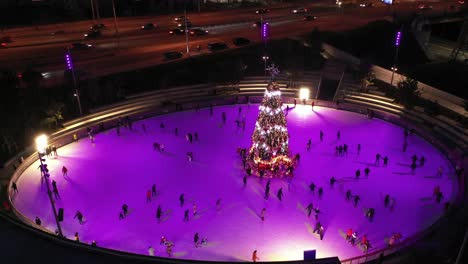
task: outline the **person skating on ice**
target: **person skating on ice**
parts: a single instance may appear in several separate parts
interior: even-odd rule
[[[183,207],[184,206],[185,198],[184,199],[184,194],[182,194],[184,193],[180,194],[179,198],[180,206]]]

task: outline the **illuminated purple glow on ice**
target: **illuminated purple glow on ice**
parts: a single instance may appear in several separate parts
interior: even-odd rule
[[[251,136],[258,113],[258,106],[242,106],[242,112],[238,115],[238,106],[215,107],[212,118],[208,109],[175,113],[133,123],[134,131],[122,128],[120,138],[114,129],[96,134],[95,145],[86,138],[58,149],[59,157],[46,159],[52,179],[56,181],[61,197],[56,203],[58,208],[65,208],[65,218],[62,227],[66,236],[72,239],[74,232],[79,232],[81,240],[88,243],[95,239],[99,246],[146,255],[148,246],[152,245],[158,256],[167,256],[164,247],[159,244],[162,235],[174,242],[174,257],[183,259],[249,261],[253,250],[257,249],[260,260],[301,260],[304,250],[317,249],[317,258],[337,256],[343,259],[363,254],[358,246],[352,246],[343,240],[342,233],[351,227],[361,235],[366,234],[375,249],[385,247],[385,240],[394,232],[400,232],[406,238],[431,225],[443,213],[443,204],[437,204],[432,196],[434,186],[439,185],[444,195],[444,202],[452,198],[454,185],[450,177],[453,173],[448,161],[432,146],[417,136],[409,136],[407,153],[402,153],[403,129],[381,120],[371,120],[362,115],[315,106],[313,113],[310,106],[297,105],[287,116],[291,151],[302,155],[289,189],[287,180],[272,179],[270,199],[264,200],[265,181],[255,177],[249,178],[246,188],[242,183],[243,171],[237,148],[251,146]],[[30,219],[39,216],[47,229],[55,230],[53,215],[36,163],[26,170],[17,183],[19,192],[14,199],[14,206]],[[313,232],[315,220],[306,216],[305,208],[311,202],[322,210],[318,220],[325,226],[325,239],[321,242]],[[427,162],[412,175],[409,167],[412,154],[424,155]],[[356,208],[344,198],[348,189],[362,198]],[[345,157],[335,157],[335,146],[345,143],[349,146],[349,154]],[[160,194],[152,202],[146,202],[146,193],[154,182]],[[195,232],[208,239],[208,246],[195,248],[193,242]],[[383,206],[383,199],[387,193],[396,199],[394,212]],[[388,167],[374,165],[376,152],[389,157]],[[118,215],[123,202],[129,205],[131,215],[120,221]],[[370,223],[363,215],[366,207],[374,207],[376,211],[374,222]],[[311,182],[324,189],[323,197],[312,194],[308,187]],[[199,140],[189,144],[184,134],[198,132]],[[84,214],[85,223],[81,226],[73,216],[78,209]],[[246,129],[237,128],[235,120],[244,116],[246,120]],[[165,152],[153,151],[152,142],[165,144]],[[156,207],[162,206],[163,214],[161,223],[156,222]],[[190,209],[190,222],[182,222],[185,209]],[[178,198],[181,193],[185,194],[186,206],[180,207]],[[439,166],[443,166],[445,172],[441,178],[434,177]],[[284,194],[283,201],[277,200],[276,193],[282,186]],[[259,217],[261,209],[266,207],[266,218],[263,224]],[[64,164],[68,169],[68,177],[64,178],[60,170]],[[332,175],[338,180],[334,188],[330,187],[329,180]],[[227,124],[222,126],[221,115],[223,111],[227,113]],[[194,160],[188,163],[186,155],[190,151],[194,153]],[[371,170],[369,178],[364,177],[363,169],[368,166]],[[198,208],[198,214],[193,218],[192,209],[194,201]],[[356,169],[361,169],[361,179],[354,180]],[[220,212],[215,209],[218,197],[222,199]],[[311,151],[305,149],[309,137],[312,141]],[[319,130],[324,132],[324,142],[319,141]],[[355,152],[358,143],[362,145],[360,156]],[[141,126],[145,122],[148,133],[143,132]],[[338,128],[341,132],[341,140],[336,139]],[[179,131],[179,136],[174,135],[175,126]],[[159,128],[162,121],[166,128]]]

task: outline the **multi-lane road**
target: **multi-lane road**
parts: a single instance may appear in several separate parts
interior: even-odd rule
[[[94,21],[84,21],[62,24],[47,25],[36,27],[10,29],[2,34],[11,37],[12,41],[7,48],[0,49],[0,67],[6,67],[21,71],[29,67],[45,73],[47,78],[58,79],[63,77],[65,47],[71,43],[84,41],[93,45],[92,49],[72,52],[76,68],[86,72],[86,77],[94,77],[151,66],[164,62],[163,53],[170,51],[186,52],[185,35],[169,35],[168,31],[177,27],[174,17],[183,14],[144,17],[118,18],[118,37],[111,17],[98,22],[106,24],[102,37],[90,40],[83,40],[83,34],[88,31]],[[390,7],[377,3],[375,7],[361,8],[357,6],[352,6],[339,8],[333,4],[327,4],[323,2],[305,5],[311,14],[318,18],[314,21],[303,21],[304,14],[298,15],[292,14],[293,6],[287,5],[272,8],[262,17],[270,23],[268,39],[277,39],[297,36],[311,31],[315,26],[322,30],[331,30],[336,31],[354,28],[365,24],[370,21],[384,18],[391,19],[393,12],[400,14],[408,14],[417,11],[418,2],[409,2]],[[233,37],[242,36],[250,39],[253,43],[262,41],[259,28],[252,27],[252,23],[260,20],[260,15],[255,14],[255,9],[239,9],[200,13],[191,13],[187,15],[195,27],[200,27],[209,31],[207,36],[189,36],[189,47],[191,51],[191,56],[197,56],[209,53],[206,45],[211,42],[226,42],[230,49],[235,48],[231,41]],[[456,5],[454,2],[432,3],[433,9],[423,12],[440,12],[448,9],[449,5]],[[157,24],[157,28],[152,30],[142,30],[141,26],[147,23]],[[194,48],[200,45],[201,52]]]

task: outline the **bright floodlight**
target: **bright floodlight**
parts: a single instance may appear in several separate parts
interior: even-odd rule
[[[40,153],[45,153],[48,145],[48,139],[46,135],[40,135],[35,139],[36,147],[37,151]]]
[[[308,88],[301,88],[299,91],[299,96],[301,100],[305,100],[303,99],[307,100],[309,99],[309,95],[310,91]]]

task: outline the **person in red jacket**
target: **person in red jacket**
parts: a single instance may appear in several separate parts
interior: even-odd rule
[[[252,254],[252,260],[253,262],[257,262],[257,260],[260,260],[258,256],[257,255],[257,250],[254,250]]]

